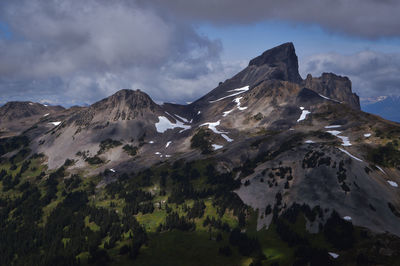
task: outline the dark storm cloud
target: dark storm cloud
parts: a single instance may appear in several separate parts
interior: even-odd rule
[[[69,0],[2,0],[0,6],[0,21],[11,33],[0,35],[0,103],[11,100],[44,100],[55,103],[70,104],[90,103],[121,89],[140,89],[148,93],[155,99],[180,102],[199,97],[242,68],[248,62],[221,62],[220,57],[222,46],[220,42],[201,35],[194,29],[193,24],[198,21],[226,24],[250,23],[263,20],[281,20],[317,24],[327,29],[359,36],[371,37],[400,36],[400,22],[397,18],[400,5],[399,1],[347,0],[283,0],[279,1],[259,0],[246,1],[238,0],[205,0],[199,1],[177,0],[135,0]],[[360,69],[346,69],[347,63],[342,64],[333,58],[316,58],[307,65],[311,72],[325,69],[345,74],[349,70],[357,89],[373,94],[373,89],[384,87],[387,92],[393,91],[398,92],[396,85],[400,83],[395,72],[399,70],[394,62],[385,66],[385,61],[399,56],[381,57],[381,67],[368,75],[355,72],[367,68],[361,55],[353,57]]]
[[[400,10],[400,1],[396,0],[278,0],[251,0],[247,1],[239,0],[203,0],[199,1],[177,0],[151,0],[153,1],[139,0],[143,3],[152,3],[154,6],[169,10],[180,16],[184,16],[190,20],[194,19],[208,21],[225,24],[228,23],[250,23],[265,20],[280,20],[321,25],[325,29],[366,37],[372,38],[400,36],[400,21],[398,18]]]
[[[0,8],[0,19],[7,24],[14,36],[10,39],[0,39],[0,90],[1,98],[18,99],[22,95],[29,97],[58,97],[59,103],[90,102],[109,95],[119,89],[128,88],[144,90],[156,98],[169,100],[174,96],[179,100],[200,95],[219,81],[219,76],[209,75],[211,71],[224,72],[219,56],[222,48],[220,42],[201,36],[188,24],[151,8],[139,6],[133,1],[116,0],[112,1],[97,0],[71,1],[49,0],[28,0],[24,1],[3,1]],[[189,80],[193,80],[191,86],[176,86],[176,80]]]
[[[304,60],[301,71],[304,77],[307,73],[311,73],[314,76],[318,76],[323,72],[332,72],[349,77],[352,81],[353,85],[353,91],[356,91],[361,97],[367,97],[385,95],[400,95],[400,54],[388,54],[369,51],[364,51],[359,53],[351,55],[327,54],[314,55]]]

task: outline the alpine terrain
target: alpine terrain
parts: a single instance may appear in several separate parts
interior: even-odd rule
[[[297,57],[292,43],[284,43],[251,60],[246,68],[191,104],[157,104],[143,91],[122,90],[87,107],[73,107],[47,106],[31,102],[10,102],[0,108],[0,265],[400,265],[400,124],[361,111],[359,97],[353,92],[349,78],[323,72],[320,77],[307,76],[304,80],[299,74]]]

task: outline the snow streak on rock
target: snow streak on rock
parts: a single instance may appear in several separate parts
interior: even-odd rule
[[[341,148],[338,149],[340,150],[348,155],[352,158],[358,161],[362,162],[364,161],[354,156],[347,151]]]
[[[249,90],[249,86],[245,86],[245,87],[235,89],[227,91],[230,92],[234,92],[233,94],[220,98],[216,100],[209,101],[210,103],[214,103],[230,97],[232,97],[243,93]]]

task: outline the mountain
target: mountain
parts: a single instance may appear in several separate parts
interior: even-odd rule
[[[365,99],[362,103],[362,110],[366,112],[378,115],[386,119],[400,123],[400,97],[390,96],[391,97],[383,96],[378,96],[380,97],[369,99]]]
[[[64,108],[60,106],[54,106],[44,105],[39,103],[27,102],[9,102],[4,105],[0,107],[0,136],[8,136],[18,134],[31,127],[43,117],[47,116],[54,113],[60,112],[64,110]]]
[[[16,244],[17,257],[10,250],[4,260],[8,265],[15,257],[35,259],[50,265],[60,257],[67,256],[73,265],[82,259],[89,264],[111,263],[117,265],[127,260],[136,260],[137,265],[156,265],[162,262],[181,265],[236,265],[238,261],[269,264],[304,265],[369,264],[395,265],[399,261],[400,211],[400,152],[399,148],[400,125],[361,111],[359,97],[352,92],[350,79],[327,72],[316,78],[308,75],[304,81],[298,73],[298,61],[293,43],[284,43],[251,60],[246,68],[193,103],[187,105],[167,104],[158,105],[143,91],[122,90],[90,106],[56,110],[46,116],[39,112],[25,112],[22,107],[12,106],[5,109],[8,115],[31,125],[21,135],[15,131],[12,138],[0,138],[2,190],[2,206],[15,206],[4,209],[6,215],[20,217],[5,225],[6,239],[22,239],[14,223],[23,228],[23,221],[34,220],[37,230],[45,230],[46,234],[28,236],[32,241],[25,246],[42,243],[40,247],[35,246],[29,255]],[[56,256],[41,257],[32,251],[49,248],[50,242]],[[171,252],[174,247],[180,252]]]

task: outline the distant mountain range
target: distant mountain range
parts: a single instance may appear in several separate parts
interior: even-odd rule
[[[362,99],[361,102],[361,108],[363,111],[378,115],[386,119],[400,123],[400,96],[380,96],[378,97]]]

